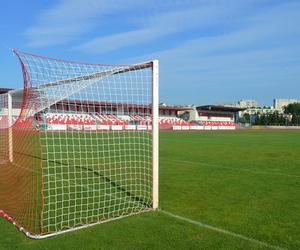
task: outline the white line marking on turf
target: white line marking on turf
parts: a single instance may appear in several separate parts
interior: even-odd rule
[[[284,176],[289,177],[300,178],[300,176],[298,175],[291,175],[287,174],[270,172],[260,171],[256,171],[248,169],[238,168],[222,166],[215,164],[211,164],[203,162],[198,161],[198,162],[187,161],[183,160],[175,160],[171,159],[161,158],[163,160],[167,161],[171,161],[181,163],[185,163],[195,165],[199,165],[208,166],[225,169],[235,170],[239,171],[243,171],[252,173],[257,174],[262,174],[278,176]]]
[[[236,233],[220,228],[213,226],[197,221],[178,215],[172,213],[164,210],[158,210],[164,214],[176,219],[187,222],[191,224],[214,231],[227,235],[242,239],[249,242],[266,247],[271,249],[282,250],[286,250],[286,248],[283,248],[278,246],[272,245],[268,243],[252,238]]]

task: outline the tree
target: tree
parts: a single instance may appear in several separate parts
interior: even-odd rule
[[[291,125],[300,125],[300,115],[294,114],[292,117],[291,123],[293,124]]]
[[[278,125],[279,123],[279,113],[276,111],[270,115],[270,125]]]
[[[261,114],[260,121],[260,125],[267,125],[267,118],[265,114],[263,114],[262,116]]]
[[[292,114],[292,115],[296,114],[300,114],[300,103],[292,103],[294,104],[289,104],[289,105],[285,107],[285,113],[288,114]]]
[[[248,113],[244,113],[246,114],[242,114],[244,115],[240,117],[239,120],[240,123],[250,123],[250,115]]]
[[[281,125],[287,125],[287,118],[286,118],[282,115],[280,115],[278,120],[278,124]]]
[[[257,114],[255,118],[255,120],[254,124],[257,125],[261,125],[260,115]]]
[[[250,119],[250,114],[246,113],[244,117],[245,117],[246,123],[250,123],[251,122]]]

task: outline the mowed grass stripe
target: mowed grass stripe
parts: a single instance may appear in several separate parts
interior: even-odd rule
[[[237,171],[242,171],[249,172],[255,174],[262,174],[269,175],[280,176],[296,178],[300,178],[300,175],[292,175],[281,173],[272,172],[258,171],[253,170],[244,168],[238,168],[230,167],[214,164],[212,164],[204,162],[197,162],[176,160],[164,158],[160,158],[160,160],[165,161],[170,161],[179,163],[195,165],[195,166],[212,167],[216,168],[227,169]]]
[[[181,160],[197,162],[200,161],[205,163],[230,167],[247,168],[252,168],[257,171],[276,172],[300,176],[300,159],[299,155],[300,141],[300,136],[299,131],[252,131],[220,132],[214,132],[194,133],[188,132],[183,134],[179,133],[171,136],[169,133],[161,133],[161,142],[162,146],[161,157],[176,160]],[[167,145],[170,150],[165,150]]]
[[[208,225],[198,221],[192,220],[188,218],[172,213],[162,210],[158,210],[161,212],[166,215],[179,220],[204,228],[223,234],[242,239],[243,240],[250,242],[254,244],[263,246],[271,249],[282,250],[286,250],[286,248],[280,248],[282,247],[272,245],[268,243],[251,238],[237,233],[233,232],[214,226]]]

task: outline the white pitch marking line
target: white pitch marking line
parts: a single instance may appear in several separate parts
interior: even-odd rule
[[[162,160],[166,160],[181,163],[185,163],[195,165],[199,165],[208,166],[225,169],[235,170],[239,171],[243,171],[252,173],[257,174],[262,174],[278,176],[284,176],[289,177],[300,178],[300,176],[298,175],[291,175],[287,174],[270,172],[260,171],[256,171],[248,169],[234,168],[230,167],[222,166],[215,164],[211,164],[203,162],[196,162],[179,160],[167,159],[163,159],[162,157]]]
[[[176,219],[187,222],[191,224],[214,231],[224,234],[228,235],[245,240],[246,241],[259,245],[272,249],[281,250],[286,250],[288,249],[284,248],[278,246],[272,245],[268,243],[258,240],[252,238],[236,233],[223,229],[216,227],[197,221],[178,215],[172,213],[164,210],[158,210],[164,214]]]

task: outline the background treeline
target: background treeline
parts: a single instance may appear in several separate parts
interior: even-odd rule
[[[258,114],[260,113],[253,115],[250,116],[249,114],[245,113],[243,117],[240,118],[240,122],[243,123],[250,123],[254,125],[271,125],[292,126],[296,126],[296,125],[300,126],[300,103],[295,103],[293,104],[289,104],[284,110],[284,114],[280,114],[277,112],[275,112],[271,114]]]

